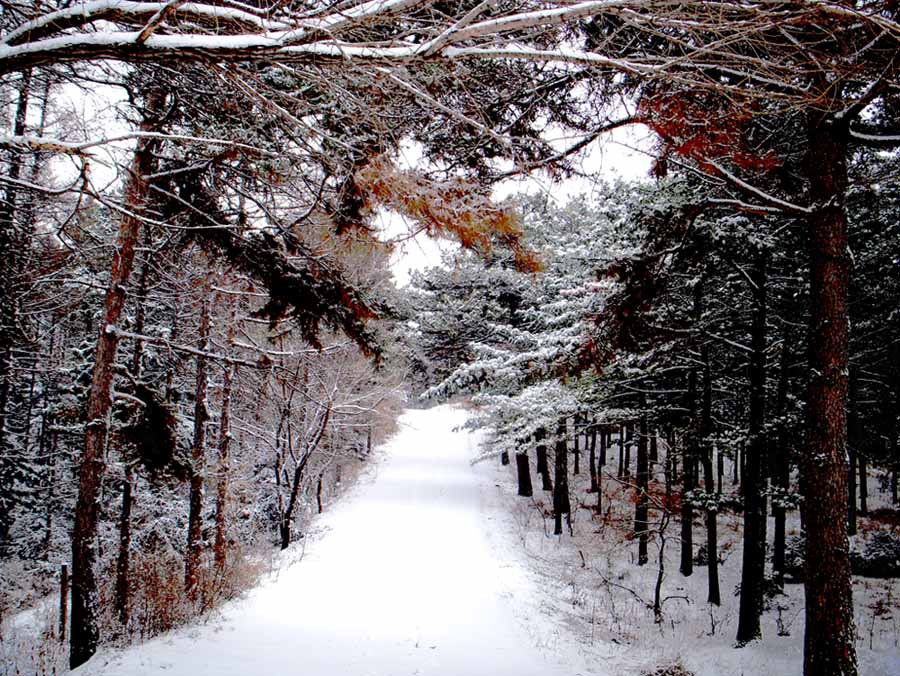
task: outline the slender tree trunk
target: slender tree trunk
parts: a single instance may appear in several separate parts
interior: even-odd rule
[[[218,447],[218,458],[216,504],[214,555],[214,562],[217,570],[221,572],[225,569],[227,558],[227,525],[230,461],[230,447],[232,438],[231,425],[231,405],[233,381],[235,373],[235,368],[233,364],[228,364],[224,371]],[[236,321],[233,316],[232,322]]]
[[[857,455],[859,467],[859,516],[868,516],[868,483],[867,479],[868,475],[867,466],[868,463],[866,454],[857,451]]]
[[[780,500],[773,504],[773,512],[775,524],[773,558],[773,570],[778,574],[779,580],[783,580],[785,557],[786,517],[786,508],[783,503],[790,486],[789,433],[786,423],[783,418],[779,425],[777,447],[774,459],[774,482],[779,490]],[[785,416],[788,399],[790,350],[786,330],[782,344],[780,372],[776,405],[776,410],[781,416]]]
[[[721,495],[723,490],[723,479],[725,471],[724,468],[724,455],[720,447],[716,447],[715,451],[717,464],[717,482],[716,491],[717,495]]]
[[[561,417],[557,429],[557,438],[555,444],[555,469],[553,501],[554,507],[554,535],[562,535],[562,516],[565,514],[571,531],[571,509],[568,482],[567,456],[568,452],[567,445],[566,420]]]
[[[702,403],[698,428],[699,432],[698,439],[704,474],[707,507],[706,512],[708,587],[708,604],[721,605],[718,563],[717,519],[718,507],[715,497],[716,484],[713,469],[713,448],[710,438],[713,434],[712,413],[712,376],[708,341],[703,340],[700,347],[700,356],[703,372]],[[702,279],[697,286],[703,284]]]
[[[740,645],[761,637],[760,616],[762,611],[765,562],[765,513],[762,488],[765,448],[766,367],[765,360],[767,309],[767,252],[760,251],[752,272],[753,282],[754,312],[751,330],[751,337],[749,437],[750,443],[745,462],[746,466],[743,478],[744,514],[743,554],[738,628],[736,640]]]
[[[57,448],[58,442],[58,437],[56,433],[49,433],[48,449],[47,490],[44,507],[45,513],[43,553],[43,560],[49,560],[52,545],[53,523],[53,518],[56,505]]]
[[[307,441],[300,458],[296,464],[291,479],[291,491],[288,502],[281,515],[280,529],[281,537],[281,550],[287,549],[291,542],[293,513],[297,504],[306,466],[319,446],[328,427],[332,411],[330,401],[327,406],[320,414],[316,429],[311,439]]]
[[[675,456],[673,443],[671,433],[667,433],[667,445],[664,464],[664,477],[666,501],[667,510],[671,508],[671,504],[672,490],[675,479],[674,460]]]
[[[133,269],[135,247],[140,235],[141,217],[146,205],[149,188],[145,177],[153,173],[158,138],[143,137],[138,140],[133,162],[124,187],[124,213],[121,217],[117,242],[104,304],[104,319],[98,339],[92,380],[88,400],[83,454],[78,469],[78,495],[75,508],[72,541],[72,625],[70,645],[70,665],[72,669],[84,663],[95,653],[99,640],[99,590],[97,577],[98,529],[101,486],[106,469],[105,454],[112,400],[112,387],[118,343],[117,327],[124,305],[126,288]],[[142,131],[153,131],[156,125],[152,115],[162,107],[162,96],[152,95],[148,98]]]
[[[122,502],[119,529],[119,546],[116,570],[116,584],[115,607],[118,619],[123,627],[127,627],[130,619],[130,563],[131,529],[132,495],[135,476],[133,464],[127,462],[122,490]]]
[[[856,448],[859,439],[857,426],[858,406],[858,376],[856,368],[851,368],[849,398],[848,403],[849,407],[848,416],[848,455],[849,459],[848,468],[848,534],[854,536],[857,532],[857,488],[856,475],[858,464]]]
[[[592,427],[589,437],[586,437],[586,444],[589,448],[589,467],[590,485],[589,492],[593,493],[597,492],[598,488],[597,457],[596,453],[597,437],[597,431],[595,427]]]
[[[69,620],[69,615],[68,611],[69,607],[70,587],[71,580],[68,567],[65,563],[61,565],[60,585],[60,597],[58,623],[59,629],[59,641],[63,643],[66,639]]]
[[[194,415],[194,430],[190,479],[189,510],[187,545],[185,555],[185,569],[184,586],[189,597],[196,600],[198,594],[199,574],[203,543],[202,522],[203,493],[206,462],[206,425],[209,418],[209,409],[207,399],[207,376],[206,357],[201,354],[197,356],[196,369],[196,381]],[[208,351],[210,320],[209,298],[204,297],[202,301],[200,323],[198,334],[198,349],[204,353]]]
[[[127,628],[130,618],[130,561],[131,535],[131,515],[135,480],[134,465],[126,459],[125,464],[125,475],[122,487],[122,503],[119,524],[119,545],[116,569],[116,590],[114,603],[117,615],[122,626]],[[134,332],[141,336],[144,332],[147,283],[150,264],[150,250],[152,238],[149,228],[144,228],[143,242],[145,251],[139,277]],[[136,381],[140,381],[142,372],[143,341],[136,338],[132,355],[131,374]]]
[[[693,571],[693,522],[694,512],[692,497],[695,488],[694,461],[694,433],[689,432],[683,444],[682,474],[681,531],[680,572],[685,576],[690,576]],[[695,425],[696,410],[697,376],[695,369],[691,369],[688,378],[687,406],[691,421],[691,426]]]
[[[618,464],[617,477],[621,479],[624,477],[625,467],[625,426],[619,426],[618,443]]]
[[[645,565],[648,561],[648,550],[649,530],[648,526],[649,504],[648,492],[649,482],[648,433],[646,414],[646,403],[645,396],[642,391],[639,404],[641,411],[639,434],[637,442],[637,457],[636,480],[637,499],[635,506],[635,535],[638,539],[639,546],[638,565]]]
[[[847,186],[847,130],[845,122],[837,123],[814,110],[808,113],[808,177],[812,211],[808,217],[810,257],[810,276],[809,383],[807,397],[807,447],[803,459],[803,483],[805,502],[806,549],[804,676],[857,676],[857,666],[847,523],[846,420],[848,353],[848,297],[850,266],[844,197]]]
[[[573,436],[574,440],[573,459],[574,460],[573,467],[573,475],[580,475],[580,455],[581,451],[580,446],[580,430],[581,424],[580,416],[576,415],[573,420]]]
[[[535,434],[537,463],[537,471],[540,475],[542,480],[542,490],[547,491],[553,491],[553,486],[550,474],[547,447],[544,441],[546,438],[546,430],[539,427]]]
[[[627,478],[631,476],[631,449],[634,442],[634,423],[628,423],[626,427],[626,439],[624,449],[624,467],[623,476]]]

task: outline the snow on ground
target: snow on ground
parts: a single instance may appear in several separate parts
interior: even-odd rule
[[[637,541],[630,537],[635,523],[631,492],[608,474],[604,482],[603,515],[595,514],[596,494],[588,493],[589,479],[584,457],[581,475],[570,477],[574,535],[552,536],[551,495],[540,490],[540,477],[533,472],[534,498],[518,498],[514,466],[490,465],[495,490],[487,496],[490,511],[501,515],[501,527],[490,531],[495,547],[507,557],[522,559],[532,588],[538,592],[519,598],[514,611],[529,624],[533,643],[569,653],[569,658],[617,676],[642,676],[676,663],[697,676],[801,674],[804,621],[803,584],[786,584],[785,594],[774,596],[761,619],[763,640],[735,648],[742,549],[740,516],[728,512],[720,515],[718,537],[724,562],[720,565],[721,607],[707,605],[707,567],[695,565],[693,575],[686,578],[679,573],[680,522],[673,518],[666,531],[663,621],[657,625],[650,607],[658,569],[658,536],[650,543],[648,565],[636,566]],[[867,676],[900,676],[900,581],[853,577],[860,674]],[[698,514],[694,526],[694,548],[706,542],[703,516]],[[798,533],[797,513],[790,514],[787,531]],[[870,490],[870,505],[879,505],[873,486]],[[614,472],[614,449],[606,469]],[[775,527],[770,518],[768,530],[770,541]],[[651,511],[653,528],[659,513]],[[726,492],[738,490],[727,481]],[[545,618],[534,625],[529,618]],[[869,526],[861,519],[861,530]]]
[[[443,676],[564,675],[589,673],[550,618],[513,612],[514,606],[529,608],[541,605],[509,532],[489,532],[505,526],[507,518],[493,497],[495,469],[469,463],[478,452],[477,434],[455,429],[467,419],[464,409],[442,405],[433,409],[409,411],[400,418],[400,430],[382,449],[384,459],[370,481],[364,481],[318,522],[317,532],[308,538],[301,560],[282,569],[277,577],[230,606],[208,624],[183,630],[120,652],[104,651],[74,673],[95,676],[135,676],[164,673],[173,676],[218,676],[267,674],[317,676],[397,676],[408,674]]]

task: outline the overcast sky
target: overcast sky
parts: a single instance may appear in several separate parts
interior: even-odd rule
[[[653,157],[649,154],[653,142],[644,126],[617,129],[591,146],[581,163],[582,171],[589,175],[612,179],[619,177],[628,180],[640,180],[648,177]],[[407,285],[412,270],[420,270],[440,264],[441,250],[454,248],[454,244],[434,240],[424,235],[418,236],[397,246],[392,257],[391,268],[398,286]],[[537,174],[533,177],[502,183],[495,191],[495,198],[502,199],[518,193],[544,193],[563,205],[573,196],[592,192],[592,184],[588,180],[577,178],[553,184],[544,176]],[[389,236],[397,236],[407,231],[401,218],[394,214],[383,213],[379,215],[379,224]],[[417,159],[415,148],[410,148],[405,151],[407,165],[414,166]]]

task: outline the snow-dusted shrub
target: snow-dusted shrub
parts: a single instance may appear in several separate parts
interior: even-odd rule
[[[900,577],[900,536],[886,531],[874,532],[866,541],[857,540],[852,546],[850,557],[852,574],[861,576],[880,578]],[[785,554],[785,574],[796,580],[803,580],[805,561],[805,538],[798,536],[787,538]]]
[[[900,577],[900,536],[887,531],[880,531],[872,534],[871,538],[860,548],[854,547],[851,551],[851,565],[853,573],[862,576],[880,578]]]
[[[805,537],[801,536],[787,536],[785,544],[784,567],[784,572],[787,577],[800,582],[804,579],[805,563]]]

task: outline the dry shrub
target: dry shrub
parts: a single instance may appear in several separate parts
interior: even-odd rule
[[[668,665],[658,667],[652,671],[645,672],[643,676],[694,676],[694,674],[688,670],[679,661]]]
[[[58,633],[57,606],[58,598],[51,596],[49,601],[29,610],[23,615],[0,626],[0,676],[54,676],[68,672],[68,643],[60,640]]]
[[[271,568],[265,556],[258,554],[252,555],[239,546],[230,548],[223,570],[219,570],[208,561],[200,569],[197,591],[193,598],[186,593],[184,586],[184,561],[180,554],[172,551],[134,556],[132,563],[130,617],[127,626],[122,626],[114,610],[114,575],[107,576],[109,583],[103,591],[103,606],[106,611],[105,622],[108,635],[114,636],[118,642],[126,644],[136,640],[142,641],[177,628],[201,617],[256,585],[262,575]]]

